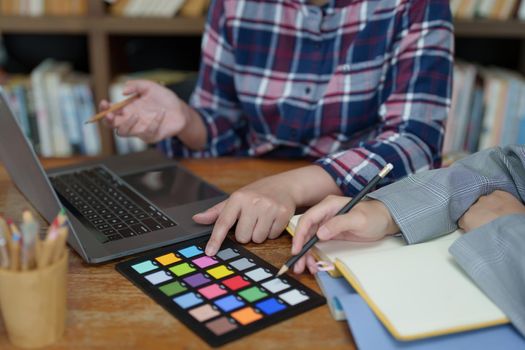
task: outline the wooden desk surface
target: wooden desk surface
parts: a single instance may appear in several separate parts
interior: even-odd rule
[[[68,284],[68,313],[66,333],[61,341],[47,349],[156,349],[199,349],[209,347],[202,340],[114,270],[114,263],[94,267],[84,264],[75,252],[70,254]],[[281,348],[296,349],[355,349],[353,340],[345,322],[335,322],[326,305],[223,346],[224,349],[274,349]],[[259,178],[305,165],[301,160],[296,162],[253,159],[237,159],[225,158],[208,160],[183,160],[183,164],[203,178],[229,193]],[[14,186],[4,169],[0,165],[0,213],[19,219],[21,210],[31,207]],[[251,243],[246,247],[275,266],[280,266],[289,255],[291,240],[286,234],[279,238],[259,245]],[[1,319],[0,322],[0,349],[16,349],[9,344]],[[44,167],[56,167],[79,161],[74,159],[48,160],[44,162]],[[312,275],[301,275],[298,279],[311,288],[320,291]]]

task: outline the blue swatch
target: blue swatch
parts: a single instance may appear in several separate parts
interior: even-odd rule
[[[158,266],[154,264],[150,261],[144,261],[144,262],[133,265],[132,268],[137,272],[141,274],[151,271],[158,268]]]
[[[191,292],[175,298],[172,300],[184,309],[186,309],[202,302],[202,299],[198,297],[195,293]]]
[[[235,297],[235,296],[231,295],[222,298],[215,301],[215,304],[225,312],[229,312],[230,311],[238,308],[244,305],[244,302],[239,300]]]
[[[183,255],[184,257],[189,258],[203,253],[202,249],[199,248],[194,245],[180,250],[179,249],[179,253]]]
[[[280,303],[274,298],[271,298],[264,301],[260,302],[254,305],[257,307],[257,308],[267,315],[270,315],[282,310],[286,308],[286,306]]]

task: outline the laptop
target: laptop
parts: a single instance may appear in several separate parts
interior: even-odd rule
[[[0,159],[16,186],[49,223],[55,218],[61,207],[65,208],[70,224],[69,244],[87,263],[96,264],[170,244],[210,234],[211,226],[198,225],[192,219],[193,215],[209,208],[226,198],[226,194],[193,174],[175,161],[167,158],[157,151],[152,150],[126,155],[108,157],[71,166],[44,171],[32,147],[24,135],[4,96],[0,91]]]

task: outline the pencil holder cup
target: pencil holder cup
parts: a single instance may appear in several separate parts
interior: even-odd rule
[[[0,304],[4,322],[10,342],[17,347],[28,348],[35,348],[47,346],[59,340],[64,333],[66,318],[66,281],[68,265],[68,253],[66,252],[58,261],[44,268],[27,271],[14,271],[0,270]]]

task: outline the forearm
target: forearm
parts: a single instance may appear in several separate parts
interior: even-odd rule
[[[337,195],[341,195],[341,191],[332,178],[324,169],[316,165],[312,165],[285,172],[268,178],[270,181],[275,180],[276,185],[280,187],[282,190],[289,191],[297,207],[306,207],[311,206],[319,202],[327,196],[331,194]]]
[[[520,332],[525,335],[525,293],[525,280],[521,277],[525,276],[525,261],[522,256],[525,249],[525,236],[521,230],[525,224],[525,215],[515,214],[499,218],[466,234],[460,238],[451,246],[450,251],[456,261],[486,295],[505,313]]]

